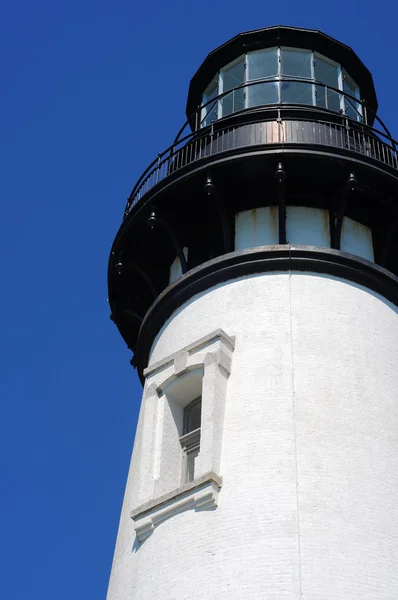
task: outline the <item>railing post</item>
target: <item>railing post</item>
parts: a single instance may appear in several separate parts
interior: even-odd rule
[[[278,236],[279,244],[287,244],[286,233],[286,216],[285,193],[285,186],[286,172],[284,171],[283,164],[279,161],[275,174],[275,178],[277,182],[277,190],[278,212],[278,221],[279,225]]]
[[[280,110],[278,107],[277,119],[278,129],[278,143],[282,142],[281,141],[281,115]]]
[[[156,182],[157,184],[159,179],[160,163],[160,152],[158,155],[156,171]]]
[[[195,114],[195,131],[198,131],[200,123],[200,120],[201,108],[199,105]],[[204,109],[207,110],[207,108]]]
[[[351,150],[350,133],[349,121],[346,115],[345,118],[345,126],[347,134],[348,149]],[[344,99],[344,96],[343,97]]]
[[[168,170],[167,168],[168,174],[170,174],[171,167],[172,163],[172,160],[174,152],[174,143],[169,150],[168,165]]]
[[[368,124],[367,115],[367,108],[365,103],[363,99],[361,99],[361,103],[363,114],[363,121],[366,126]]]

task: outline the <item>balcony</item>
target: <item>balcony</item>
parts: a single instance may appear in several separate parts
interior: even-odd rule
[[[234,111],[226,117],[214,120],[209,126],[203,126],[211,111],[228,97],[232,99],[230,103],[234,108],[234,96],[244,88],[259,86],[261,91],[268,85],[275,85],[274,79],[247,83],[214,98],[199,108],[182,127],[174,143],[153,161],[138,180],[128,200],[125,216],[135,207],[151,197],[166,185],[185,175],[191,170],[220,159],[254,153],[272,153],[281,149],[285,151],[322,153],[332,155],[345,155],[349,159],[372,164],[398,178],[398,166],[397,145],[381,120],[365,104],[354,97],[318,82],[306,84],[314,91],[314,105],[280,103],[276,105],[253,106],[240,111]],[[323,88],[322,96],[326,97],[332,93],[337,96],[342,107],[349,107],[349,111],[342,109],[338,112],[316,107],[316,90]],[[183,134],[189,126],[194,130],[188,134]],[[296,77],[283,81],[297,83]],[[355,119],[347,115],[352,114],[355,109]]]

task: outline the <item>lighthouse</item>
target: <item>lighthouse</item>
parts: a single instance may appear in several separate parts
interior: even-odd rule
[[[394,600],[398,599],[398,148],[378,113],[373,77],[352,49],[319,31],[277,26],[239,34],[209,54],[190,81],[186,120],[169,147],[159,153],[134,186],[110,254],[108,274],[111,317],[133,355],[132,362],[143,384],[143,394],[121,516],[107,600]]]

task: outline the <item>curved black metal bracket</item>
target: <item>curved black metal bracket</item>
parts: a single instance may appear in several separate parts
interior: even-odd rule
[[[228,218],[227,212],[224,204],[217,190],[212,181],[212,177],[208,176],[205,183],[204,187],[204,191],[207,196],[212,198],[215,202],[215,205],[220,218],[222,230],[224,246],[224,253],[230,253],[233,249],[232,238]]]
[[[120,276],[124,273],[125,269],[124,258],[124,251],[120,251],[118,254],[117,261],[114,266],[114,270],[115,270],[118,276]]]
[[[335,213],[331,215],[331,247],[334,249],[340,250],[341,242],[341,236],[343,220],[345,213],[349,194],[357,189],[358,183],[354,172],[351,172],[348,179],[343,188],[342,193],[341,200],[341,204],[339,210]]]
[[[121,313],[126,314],[129,316],[133,317],[138,320],[140,324],[142,323],[143,319],[143,317],[136,312],[132,310],[128,309],[125,309],[120,306],[119,302],[114,301],[113,304],[113,310],[110,316],[111,321],[115,323],[116,326],[118,326],[119,319],[118,317]]]
[[[143,321],[143,317],[142,317],[136,312],[132,310],[128,309],[123,309],[123,313],[128,315],[128,316],[136,318],[140,323]]]
[[[124,251],[119,251],[117,261],[113,267],[119,277],[126,272],[126,269],[133,269],[144,279],[148,286],[155,300],[158,294],[150,278],[144,270],[138,265],[134,262],[129,261],[125,261],[124,256]]]
[[[281,162],[279,162],[275,174],[275,178],[277,182],[277,191],[278,213],[279,235],[279,244],[287,244],[286,231],[286,215],[285,192],[285,185],[286,173]]]
[[[158,294],[152,282],[152,281],[148,275],[139,265],[134,262],[129,261],[127,264],[128,267],[131,268],[137,272],[144,279],[148,286],[152,294],[154,299],[158,296]]]
[[[170,240],[173,245],[181,265],[181,269],[183,274],[187,272],[188,268],[186,259],[178,240],[172,229],[168,224],[163,218],[158,218],[153,210],[147,222],[148,226],[152,229],[159,227],[166,233]]]

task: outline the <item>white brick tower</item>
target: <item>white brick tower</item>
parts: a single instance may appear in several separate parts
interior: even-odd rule
[[[144,388],[108,593],[108,600],[397,600],[398,596],[398,161],[396,144],[376,113],[377,101],[371,74],[350,48],[317,31],[278,26],[239,35],[209,54],[191,81],[187,106],[188,121],[172,145],[150,165],[133,190],[109,260],[109,286],[112,317],[133,354]]]

